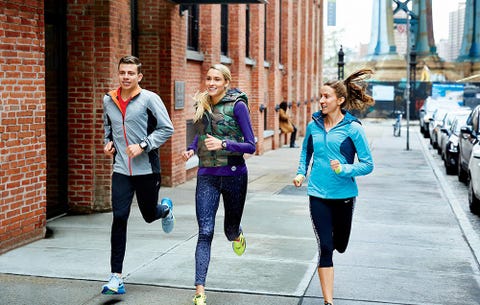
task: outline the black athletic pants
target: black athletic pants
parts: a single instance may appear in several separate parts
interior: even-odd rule
[[[349,240],[351,229],[355,198],[339,199],[323,199],[310,196],[310,213],[314,231],[316,236],[319,250],[319,258],[318,267],[333,267],[333,262],[332,258],[334,249],[342,253],[346,250]]]
[[[126,249],[127,235],[127,224],[130,212],[132,201],[135,193],[140,211],[145,221],[150,223],[166,216],[168,209],[158,204],[158,200],[161,181],[161,174],[154,174],[135,176],[129,176],[117,173],[113,173],[112,178],[112,199],[113,219],[111,235],[111,273],[122,273],[123,263]]]

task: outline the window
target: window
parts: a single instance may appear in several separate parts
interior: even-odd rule
[[[199,47],[199,5],[188,5],[187,12],[187,50],[198,51]]]
[[[228,5],[222,3],[221,8],[221,54],[225,56],[228,56]]]

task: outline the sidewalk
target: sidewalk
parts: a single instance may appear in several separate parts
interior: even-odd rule
[[[462,228],[463,222],[452,203],[452,199],[438,175],[435,163],[429,161],[423,141],[418,134],[418,126],[410,126],[410,151],[405,150],[405,131],[399,139],[392,136],[391,121],[364,120],[374,157],[375,169],[371,175],[357,179],[360,192],[357,202],[350,244],[345,254],[335,253],[335,305],[379,304],[480,304],[480,284],[478,232]],[[195,179],[176,188],[161,188],[160,195],[172,198],[175,204],[176,228],[171,234],[163,233],[160,221],[147,225],[141,217],[137,206],[133,206],[129,224],[128,241],[124,269],[127,294],[122,296],[102,296],[99,291],[109,272],[109,237],[112,213],[62,217],[49,222],[47,227],[53,232],[50,237],[0,255],[0,304],[51,305],[61,304],[78,305],[116,304],[137,305],[151,304],[168,305],[189,305],[194,292],[194,256],[197,229],[194,204]],[[300,149],[283,148],[247,159],[250,173],[249,193],[242,223],[247,241],[247,250],[244,256],[237,257],[223,234],[223,206],[219,210],[207,284],[208,305],[304,305],[323,304],[319,282],[315,272],[317,248],[309,217],[305,186],[298,190],[290,185],[295,173]]]

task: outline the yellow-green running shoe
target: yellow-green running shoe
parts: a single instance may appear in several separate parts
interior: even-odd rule
[[[246,241],[244,236],[242,232],[238,238],[232,242],[232,247],[234,252],[239,256],[240,256],[245,252],[246,246]]]
[[[196,305],[204,305],[208,304],[206,302],[206,295],[204,294],[196,294],[193,300],[193,304]]]

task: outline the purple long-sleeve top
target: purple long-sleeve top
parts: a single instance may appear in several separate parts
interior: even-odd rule
[[[250,119],[249,110],[246,104],[242,102],[237,102],[235,105],[233,110],[235,118],[242,132],[244,138],[244,142],[237,142],[229,140],[226,140],[226,150],[234,152],[237,152],[253,154],[256,150],[255,139],[252,126]],[[246,164],[233,166],[230,165],[218,167],[199,167],[197,175],[235,176],[248,173]],[[187,148],[187,150],[194,150],[196,153],[198,146],[198,135],[196,135],[193,141]]]

